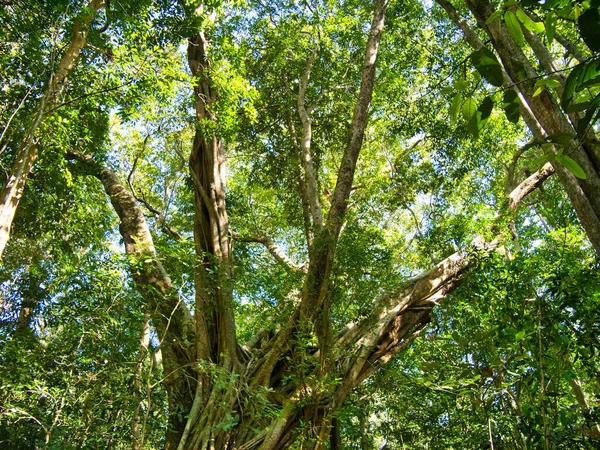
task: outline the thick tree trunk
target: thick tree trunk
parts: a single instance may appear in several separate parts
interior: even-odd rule
[[[28,176],[37,158],[38,152],[38,141],[37,130],[48,111],[52,108],[67,82],[67,77],[73,68],[86,41],[90,26],[97,12],[104,4],[104,0],[91,0],[80,17],[76,19],[73,26],[71,42],[60,61],[57,70],[51,77],[45,92],[41,99],[35,119],[18,151],[4,188],[0,196],[0,258],[9,239],[11,226],[19,203],[23,193]]]
[[[93,162],[89,156],[69,152],[68,158],[79,160],[89,168],[90,173],[101,180],[121,221],[120,230],[133,266],[132,275],[150,310],[159,336],[164,360],[165,385],[169,396],[170,428],[166,438],[166,449],[285,449],[299,437],[299,420],[311,424],[312,449],[324,448],[326,442],[339,442],[331,415],[342,406],[348,393],[417,337],[429,320],[429,314],[436,304],[459,285],[462,276],[484,255],[496,247],[497,243],[474,242],[470,250],[455,253],[424,274],[408,282],[402,288],[376,299],[370,315],[360,323],[349,324],[339,332],[332,344],[332,357],[338,362],[324,374],[318,361],[321,349],[285,347],[265,383],[258,386],[255,382],[278,338],[262,332],[246,346],[238,347],[238,371],[223,369],[225,358],[219,358],[220,363],[195,359],[194,332],[190,313],[177,296],[169,279],[156,256],[151,236],[140,208],[111,171]],[[515,188],[507,200],[509,211],[514,211],[523,198],[538,187],[553,171],[548,165]],[[340,384],[323,384],[323,376],[339,378]],[[187,422],[178,418],[178,414],[188,417]],[[298,358],[303,358],[302,364],[296,365]]]
[[[190,170],[194,186],[195,200],[194,236],[196,252],[195,283],[196,292],[194,318],[178,295],[159,260],[145,219],[135,199],[123,186],[112,171],[95,163],[89,156],[73,153],[68,157],[81,161],[102,183],[121,221],[120,231],[133,267],[132,276],[144,298],[159,336],[164,362],[165,385],[169,399],[169,427],[164,448],[171,450],[203,450],[207,449],[270,450],[287,448],[300,438],[306,438],[306,448],[339,447],[338,427],[332,414],[341,407],[350,391],[414,340],[427,324],[432,308],[459,284],[464,273],[478,261],[478,255],[491,251],[498,243],[475,242],[469,251],[457,252],[397,290],[375,300],[371,313],[359,323],[349,324],[334,337],[328,318],[328,283],[366,126],[374,79],[377,51],[383,27],[387,0],[377,0],[367,42],[363,76],[348,143],[341,164],[331,208],[322,226],[315,226],[315,238],[309,248],[309,261],[299,305],[281,329],[273,332],[261,332],[243,347],[237,344],[233,309],[231,240],[225,203],[223,169],[223,144],[217,136],[198,127],[190,158]],[[217,121],[209,109],[217,94],[211,84],[206,37],[201,33],[189,42],[188,59],[195,81],[197,119],[204,121]],[[553,173],[551,169],[535,174],[514,190],[508,210],[514,210],[519,201]],[[265,244],[280,262],[288,263],[269,238],[256,239]],[[313,221],[319,221],[317,201],[310,205]],[[318,337],[318,347],[305,343],[305,336]],[[303,164],[306,177],[316,176],[307,165]],[[303,150],[310,153],[310,145]]]

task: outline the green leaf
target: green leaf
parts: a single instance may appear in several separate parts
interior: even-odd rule
[[[554,39],[556,28],[556,16],[551,12],[547,14],[547,15],[544,22],[545,26],[546,34],[548,40],[548,44],[552,43]]]
[[[557,132],[547,136],[546,141],[549,142],[561,145],[561,146],[568,147],[571,143],[572,140],[577,138],[576,134],[571,133]]]
[[[540,34],[544,32],[545,28],[543,22],[534,22],[522,9],[517,9],[515,14],[517,18],[525,28],[531,32],[536,34]]]
[[[527,72],[523,63],[517,59],[511,57],[510,59],[513,66],[515,70],[520,77],[525,78],[527,77]]]
[[[518,94],[513,90],[509,90],[504,93],[503,104],[503,108],[508,121],[513,123],[517,123],[520,117],[520,108]]]
[[[577,65],[571,72],[565,82],[563,93],[561,101],[561,105],[565,111],[573,99],[576,92],[579,89],[584,85],[600,77],[600,60],[596,59]]]
[[[580,76],[585,70],[585,63],[576,66],[570,73],[565,82],[561,103],[561,104],[565,111],[572,100],[576,89],[579,83]]]
[[[493,109],[494,103],[490,97],[486,97],[468,122],[467,127],[468,131],[476,138],[485,125]]]
[[[483,121],[487,120],[491,114],[492,110],[493,110],[494,104],[493,100],[489,96],[485,98],[484,99],[478,109],[478,113],[481,113],[480,119]]]
[[[548,78],[544,80],[547,87],[556,88],[560,87],[561,83],[557,80],[549,78]]]
[[[578,132],[583,135],[585,132],[589,124],[597,120],[600,113],[599,109],[600,105],[600,94],[598,94],[591,103],[584,117],[579,120],[578,125]]]
[[[502,17],[503,10],[497,10],[487,19],[485,23],[488,25],[500,18]]]
[[[567,113],[571,113],[584,111],[588,109],[590,107],[591,103],[590,101],[585,101],[583,102],[573,103],[569,105],[567,109]]]
[[[450,124],[454,124],[458,118],[458,117],[460,110],[462,99],[462,95],[459,93],[457,93],[454,98],[451,105],[449,113],[450,117]]]
[[[539,86],[533,94],[532,97],[535,97],[542,93],[544,89],[543,88],[542,86]]]
[[[515,341],[519,341],[524,339],[526,335],[526,332],[524,331],[519,331],[515,336]]]
[[[578,22],[579,30],[583,40],[592,52],[600,51],[600,14],[598,8],[590,8],[578,17]]]
[[[458,91],[463,91],[467,89],[469,83],[465,80],[456,80],[454,84],[454,89],[456,89]]]
[[[474,115],[477,109],[476,101],[472,98],[467,98],[464,102],[462,108],[463,115],[464,117],[467,121],[471,119]]]
[[[485,47],[483,47],[472,54],[471,59],[473,64],[477,70],[487,82],[494,86],[499,87],[503,85],[503,77],[501,65],[495,55],[490,50]]]
[[[505,23],[507,27],[509,33],[515,40],[521,46],[524,42],[524,36],[522,31],[521,26],[515,15],[512,11],[506,11],[504,18]]]
[[[586,179],[585,173],[578,163],[568,156],[563,154],[558,154],[554,156],[554,157],[557,162],[563,166],[576,177],[582,179]]]

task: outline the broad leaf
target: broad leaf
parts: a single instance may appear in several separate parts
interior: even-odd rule
[[[480,131],[485,125],[493,109],[494,104],[490,97],[486,97],[473,115],[469,121],[467,126],[468,130],[473,136],[477,137]]]
[[[578,17],[578,24],[580,33],[583,40],[590,49],[594,52],[600,51],[600,14],[598,8],[590,8]]]
[[[556,154],[554,157],[557,162],[563,166],[576,177],[582,179],[586,179],[585,173],[581,167],[578,163],[568,156],[564,154]]]
[[[561,145],[561,146],[568,147],[573,139],[576,139],[577,137],[575,134],[571,133],[558,132],[550,135],[546,138],[546,141]]]
[[[546,33],[549,45],[553,42],[555,34],[556,28],[556,18],[554,14],[550,12],[547,15],[544,22]]]
[[[474,115],[477,109],[476,101],[472,98],[467,98],[463,104],[462,109],[463,115],[464,117],[467,121],[471,119]]]
[[[519,100],[517,93],[513,90],[509,90],[504,93],[503,104],[503,108],[508,121],[513,123],[517,123],[520,117]]]
[[[589,106],[585,115],[582,119],[579,120],[578,125],[578,132],[583,135],[586,131],[588,125],[598,119],[600,113],[599,109],[600,105],[600,93],[594,99]]]
[[[495,21],[501,17],[502,17],[502,10],[497,10],[486,20],[486,24],[488,24],[488,25]]]
[[[545,28],[543,22],[534,22],[522,9],[518,9],[515,14],[517,18],[525,28],[531,32],[536,34],[540,34],[544,32]]]
[[[462,95],[459,93],[457,93],[454,98],[451,105],[449,113],[450,117],[450,124],[454,124],[458,118],[458,117],[460,110],[462,99]]]
[[[591,103],[590,101],[582,101],[584,102],[579,102],[570,104],[567,109],[567,113],[571,113],[584,111],[588,109],[590,107]]]
[[[501,65],[495,55],[490,50],[485,47],[483,47],[472,54],[471,59],[473,64],[477,70],[486,81],[492,85],[498,87],[502,86],[503,82],[503,77]]]
[[[576,91],[585,85],[586,87],[595,80],[600,78],[600,60],[596,59],[577,65],[571,72],[565,82],[561,103],[564,110],[566,110],[573,99]]]
[[[462,80],[457,80],[454,84],[454,89],[456,89],[458,91],[462,91],[466,90],[468,86],[468,82],[465,80],[464,80],[460,79]]]
[[[512,11],[507,11],[504,16],[504,20],[507,27],[508,31],[518,44],[521,45],[524,43],[524,36],[521,27],[520,23]]]

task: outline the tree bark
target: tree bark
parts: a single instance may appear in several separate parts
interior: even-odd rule
[[[152,237],[142,211],[132,194],[127,191],[114,172],[94,161],[92,157],[73,151],[68,151],[66,157],[71,160],[76,160],[85,166],[89,174],[100,180],[120,220],[119,230],[125,244],[125,249],[131,268],[131,275],[145,301],[147,311],[151,318],[159,339],[163,361],[164,375],[164,384],[167,391],[170,414],[169,429],[167,433],[167,443],[180,438],[185,421],[177,412],[190,409],[192,396],[188,393],[195,391],[195,376],[190,366],[195,360],[196,347],[195,328],[190,312],[174,286],[157,256]]]
[[[469,250],[455,253],[399,289],[375,300],[370,316],[359,323],[349,324],[339,332],[332,344],[332,356],[338,362],[324,373],[317,361],[323,348],[294,347],[293,343],[280,347],[275,366],[263,384],[267,391],[253,389],[253,378],[264,380],[260,369],[266,364],[278,337],[260,333],[251,345],[238,349],[238,362],[244,367],[237,372],[223,369],[226,359],[221,357],[214,362],[198,360],[192,318],[184,303],[180,301],[156,254],[150,233],[140,208],[111,171],[94,162],[89,156],[71,152],[66,156],[80,161],[102,182],[121,221],[120,229],[132,266],[132,276],[147,303],[148,310],[153,311],[152,319],[159,336],[163,359],[165,383],[169,397],[170,429],[167,434],[165,448],[182,450],[211,449],[270,450],[288,448],[297,437],[299,420],[310,423],[315,439],[313,449],[322,449],[327,441],[334,445],[339,442],[333,413],[340,408],[349,392],[381,366],[409,345],[422,331],[428,322],[432,309],[459,285],[463,275],[497,246],[498,242],[475,241]],[[524,197],[536,189],[553,171],[549,169],[534,174],[514,189],[507,199],[508,211],[514,211]],[[260,395],[270,405],[271,413],[263,415],[244,411],[239,407],[251,400],[252,396]],[[309,367],[303,378],[296,376],[298,369],[289,359],[303,355]],[[340,384],[323,386],[319,378],[324,375],[339,378]],[[188,417],[187,422],[174,417],[178,412]]]

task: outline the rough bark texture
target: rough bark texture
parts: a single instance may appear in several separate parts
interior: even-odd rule
[[[167,435],[167,440],[176,438],[180,433],[182,419],[178,419],[177,412],[189,410],[191,406],[190,393],[194,393],[195,385],[190,366],[195,360],[195,327],[189,310],[169,278],[157,256],[152,237],[144,216],[134,197],[124,186],[114,172],[95,162],[90,156],[72,151],[67,153],[67,158],[78,161],[85,166],[89,173],[100,180],[120,220],[119,228],[131,266],[131,275],[145,300],[147,311],[158,334],[163,359],[164,383],[167,390],[172,423]]]
[[[55,73],[50,77],[46,91],[42,97],[34,120],[24,140],[19,146],[16,157],[0,197],[0,258],[9,239],[11,226],[29,174],[37,158],[38,152],[38,141],[37,130],[44,117],[56,102],[67,83],[67,77],[73,68],[86,41],[90,26],[97,11],[104,6],[104,0],[91,0],[82,14],[75,20],[72,31],[72,40],[62,56]]]

